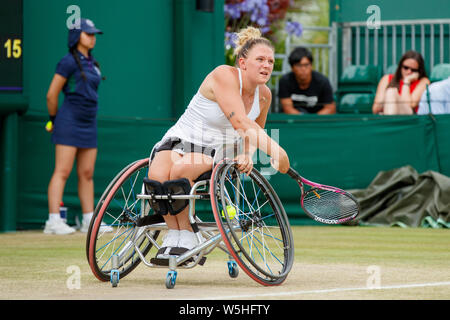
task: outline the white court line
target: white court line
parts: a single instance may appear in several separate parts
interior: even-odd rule
[[[424,287],[443,286],[450,286],[450,282],[437,282],[433,283],[413,284],[382,286],[374,288],[365,287],[349,288],[337,288],[316,290],[294,291],[273,293],[255,294],[238,295],[224,296],[215,297],[201,298],[199,299],[206,300],[218,300],[235,299],[246,298],[269,297],[273,297],[288,296],[309,294],[324,293],[329,293],[351,291],[360,291],[383,290],[397,289],[414,288]]]

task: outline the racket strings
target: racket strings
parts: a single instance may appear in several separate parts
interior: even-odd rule
[[[310,212],[319,215],[328,216],[326,217],[333,218],[351,216],[356,210],[357,212],[357,207],[352,199],[346,196],[332,192],[318,198],[314,195],[310,194],[304,198],[304,206],[307,207]]]
[[[355,201],[351,198],[348,195],[324,189],[315,188],[308,191],[303,198],[303,206],[306,211],[313,215],[324,219],[333,220],[339,220],[354,217],[358,212],[358,207]]]

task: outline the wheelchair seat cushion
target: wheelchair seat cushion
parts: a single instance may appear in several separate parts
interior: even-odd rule
[[[212,170],[210,170],[208,171],[203,173],[193,181],[196,182],[205,180],[209,180],[210,179],[212,174]]]
[[[162,195],[166,194],[162,184],[160,182],[153,180],[149,179],[145,176],[143,180],[145,186],[145,190],[146,194],[151,195]],[[165,215],[168,213],[168,209],[167,200],[163,200],[151,199],[149,203],[152,209],[158,214]]]

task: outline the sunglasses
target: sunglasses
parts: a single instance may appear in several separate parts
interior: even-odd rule
[[[298,62],[299,63],[294,64],[295,67],[303,68],[307,68],[311,66],[313,64],[309,63],[306,63],[302,64]]]
[[[413,72],[418,72],[419,70],[420,69],[415,69],[408,66],[403,65],[402,68],[406,71],[411,70]]]

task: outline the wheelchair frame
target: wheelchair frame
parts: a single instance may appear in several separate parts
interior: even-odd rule
[[[160,249],[157,239],[160,232],[168,229],[166,224],[160,221],[161,216],[150,215],[150,199],[169,200],[169,195],[146,195],[143,182],[132,206],[123,208],[121,214],[109,225],[117,227],[116,235],[123,225],[132,227],[130,234],[121,242],[126,244],[111,252],[104,265],[111,264],[111,269],[101,269],[98,264],[105,253],[99,254],[102,248],[111,246],[112,240],[97,248],[97,243],[104,235],[101,231],[102,223],[106,223],[105,215],[113,215],[107,210],[118,190],[132,174],[148,167],[148,159],[141,159],[127,166],[113,179],[98,202],[87,236],[86,247],[88,261],[95,276],[102,281],[110,281],[114,288],[118,285],[120,277],[129,274],[141,261],[149,268],[169,268],[166,279],[166,287],[170,289],[176,285],[177,269],[189,269],[205,262],[206,256],[218,247],[228,255],[228,272],[231,278],[236,278],[240,272],[238,266],[257,282],[264,285],[279,285],[285,280],[292,266],[294,254],[292,234],[286,214],[280,200],[266,179],[255,168],[251,174],[252,183],[257,180],[258,187],[264,188],[262,195],[268,197],[269,213],[265,216],[258,204],[256,211],[251,204],[245,209],[238,209],[241,219],[230,217],[227,203],[232,203],[225,184],[233,190],[233,184],[241,184],[240,175],[233,162],[223,161],[215,166],[210,179],[195,182],[188,195],[170,195],[171,199],[189,199],[189,220],[200,244],[178,256],[172,254],[164,265],[147,260],[146,256],[152,248]],[[210,200],[214,216],[216,222],[203,222],[195,213],[195,200]],[[273,255],[272,261],[266,261],[266,251],[263,255],[258,251],[259,255],[254,253],[245,242],[256,238],[255,247],[261,244],[257,232],[262,236],[261,252],[267,250],[267,256]],[[156,218],[150,224],[139,226],[139,220],[146,217]],[[276,220],[279,228],[265,225],[265,218]],[[281,253],[279,257],[265,247],[274,242],[276,251]],[[235,200],[238,204],[240,199],[246,196],[240,192],[235,192]],[[133,219],[132,212],[140,202],[140,211]],[[240,232],[245,233],[244,240],[240,240],[235,235]],[[274,265],[282,270],[272,270],[264,265]],[[124,267],[131,258],[131,267]],[[259,256],[263,259],[262,263],[256,262]],[[245,215],[252,216],[249,221]],[[260,192],[256,195],[257,201]],[[200,238],[200,232],[204,239]],[[134,181],[138,179],[138,174]]]

